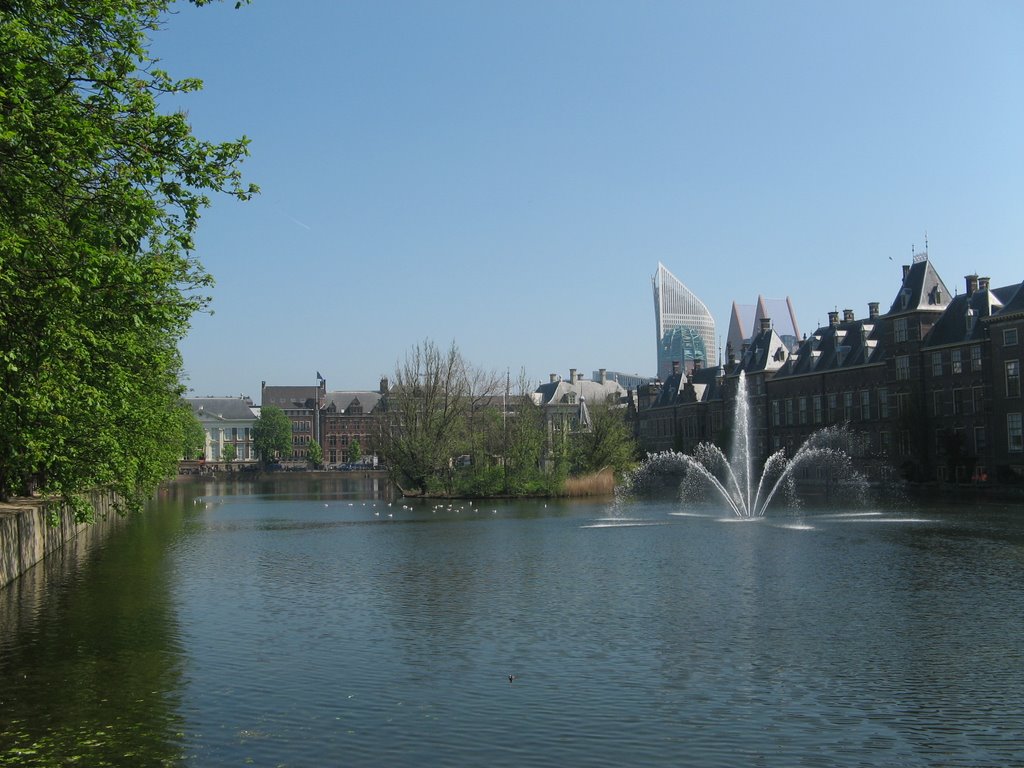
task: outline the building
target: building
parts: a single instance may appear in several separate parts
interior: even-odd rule
[[[653,382],[656,377],[648,376],[643,376],[637,373],[627,373],[602,369],[592,372],[592,377],[595,381],[603,379],[607,381],[617,382],[624,390],[634,390],[641,385]]]
[[[767,318],[772,320],[774,329],[786,344],[790,351],[795,351],[801,339],[800,331],[795,312],[790,298],[780,299],[767,299],[759,294],[756,304],[750,305],[741,305],[733,302],[730,314],[730,321],[727,336],[727,349],[731,348],[735,352],[741,351],[760,330],[762,320]]]
[[[569,371],[569,379],[562,379],[558,374],[550,373],[549,382],[540,385],[531,395],[534,403],[539,406],[544,416],[548,439],[548,459],[556,446],[567,441],[571,433],[590,430],[589,408],[598,403],[624,405],[627,392],[619,383],[602,376],[595,380],[589,380],[574,368]]]
[[[703,302],[659,262],[657,272],[652,278],[655,313],[657,345],[658,377],[664,381],[672,372],[672,363],[679,360],[684,370],[691,370],[698,359],[705,368],[717,361],[717,351],[715,322]]]
[[[229,445],[233,446],[234,462],[243,463],[253,463],[256,459],[253,447],[253,427],[259,415],[259,409],[254,406],[250,398],[243,396],[237,397],[206,397],[186,399],[203,428],[205,435],[203,458],[206,462],[217,463],[225,461],[225,448]]]
[[[319,377],[317,385],[299,386],[268,386],[264,380],[261,386],[261,407],[273,406],[280,408],[290,420],[292,428],[292,450],[290,455],[281,457],[283,461],[307,462],[310,443],[315,440],[320,444],[320,413],[325,404],[326,396],[326,381]]]
[[[382,447],[382,428],[381,415],[384,407],[382,401],[388,390],[388,379],[382,379],[378,391],[334,391],[325,393],[324,407],[320,410],[323,459],[328,466],[348,463],[355,460],[351,450],[354,444],[359,444],[359,460],[375,466]]]
[[[855,435],[853,460],[858,469],[875,481],[898,478],[960,482],[1014,481],[1024,478],[1024,438],[1020,364],[1024,354],[1024,282],[992,289],[988,278],[967,274],[962,295],[950,291],[924,252],[902,268],[902,280],[887,313],[881,314],[879,302],[869,302],[866,316],[857,319],[853,310],[829,312],[829,323],[801,340],[794,353],[788,350],[784,334],[774,332],[771,318],[760,318],[760,335],[745,341],[738,356],[732,348],[715,386],[708,384],[699,396],[687,388],[706,372],[677,370],[662,384],[638,387],[630,396],[637,437],[646,450],[692,450],[703,435],[721,445],[728,436],[739,370],[746,374],[755,451],[761,461],[778,449],[790,455],[814,432],[825,427],[845,426]],[[715,423],[725,427],[721,437]]]

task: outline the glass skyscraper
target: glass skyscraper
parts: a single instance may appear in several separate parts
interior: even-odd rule
[[[658,375],[663,382],[672,373],[672,362],[679,362],[684,369],[692,369],[694,360],[700,360],[703,366],[717,365],[717,351],[714,320],[702,301],[659,262],[657,273],[652,277],[658,350]]]

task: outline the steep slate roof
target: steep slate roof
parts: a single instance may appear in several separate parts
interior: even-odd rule
[[[782,368],[790,354],[786,344],[773,328],[759,331],[752,337],[749,347],[744,351],[736,365],[728,372],[732,375],[737,375],[742,371],[748,374],[767,371],[777,371]]]
[[[931,329],[924,341],[925,348],[983,339],[984,334],[982,325],[979,321],[997,313],[1003,307],[1003,303],[998,297],[998,293],[1008,294],[1005,289],[990,290],[986,289],[978,289],[969,294],[962,294],[955,297]]]
[[[1013,315],[1024,313],[1024,281],[1016,285],[1007,286],[1003,288],[995,289],[995,293],[1004,301],[1004,305],[995,315],[1001,319]]]
[[[892,304],[888,314],[896,314],[920,310],[942,310],[949,302],[951,294],[924,253],[915,256],[901,287]]]
[[[364,414],[369,414],[376,408],[382,396],[379,391],[335,391],[326,393],[326,397],[324,409],[329,412],[346,413],[353,404],[361,405]]]
[[[778,376],[791,376],[828,371],[879,362],[883,359],[884,352],[882,344],[884,320],[880,317],[842,322],[818,328],[811,336],[803,340],[796,352],[779,372]]]
[[[313,408],[317,397],[318,387],[312,385],[300,386],[269,386],[263,387],[261,406],[272,405],[279,407],[297,409],[306,408]]]
[[[227,420],[255,420],[257,416],[253,408],[252,402],[248,398],[232,397],[203,397],[186,399],[197,417],[209,419]]]

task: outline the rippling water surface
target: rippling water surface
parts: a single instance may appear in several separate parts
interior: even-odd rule
[[[441,504],[389,501],[369,482],[336,479],[317,483],[177,484],[101,545],[51,561],[0,594],[0,765],[326,766],[909,765],[997,766],[1024,765],[1024,512],[1011,507],[806,509],[748,522],[670,502],[595,503],[503,502]]]

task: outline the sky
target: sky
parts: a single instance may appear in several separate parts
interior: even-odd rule
[[[152,38],[151,50],[173,76],[202,78],[204,89],[164,108],[185,107],[196,135],[209,140],[252,139],[243,175],[263,189],[250,203],[216,195],[200,223],[195,254],[216,280],[210,314],[197,315],[180,349],[193,395],[259,395],[260,384],[313,385],[319,372],[331,390],[375,389],[413,346],[429,339],[445,349],[453,341],[472,365],[546,382],[549,374],[602,369],[653,375],[657,367],[651,277],[661,262],[708,305],[725,339],[731,304],[791,296],[802,332],[811,333],[834,308],[865,316],[870,300],[888,307],[900,288],[901,266],[924,247],[949,288],[962,291],[964,274],[981,273],[998,286],[1024,281],[1024,2],[973,0],[702,2],[647,0],[432,0],[256,0],[236,11],[232,1],[201,8],[182,3]]]

